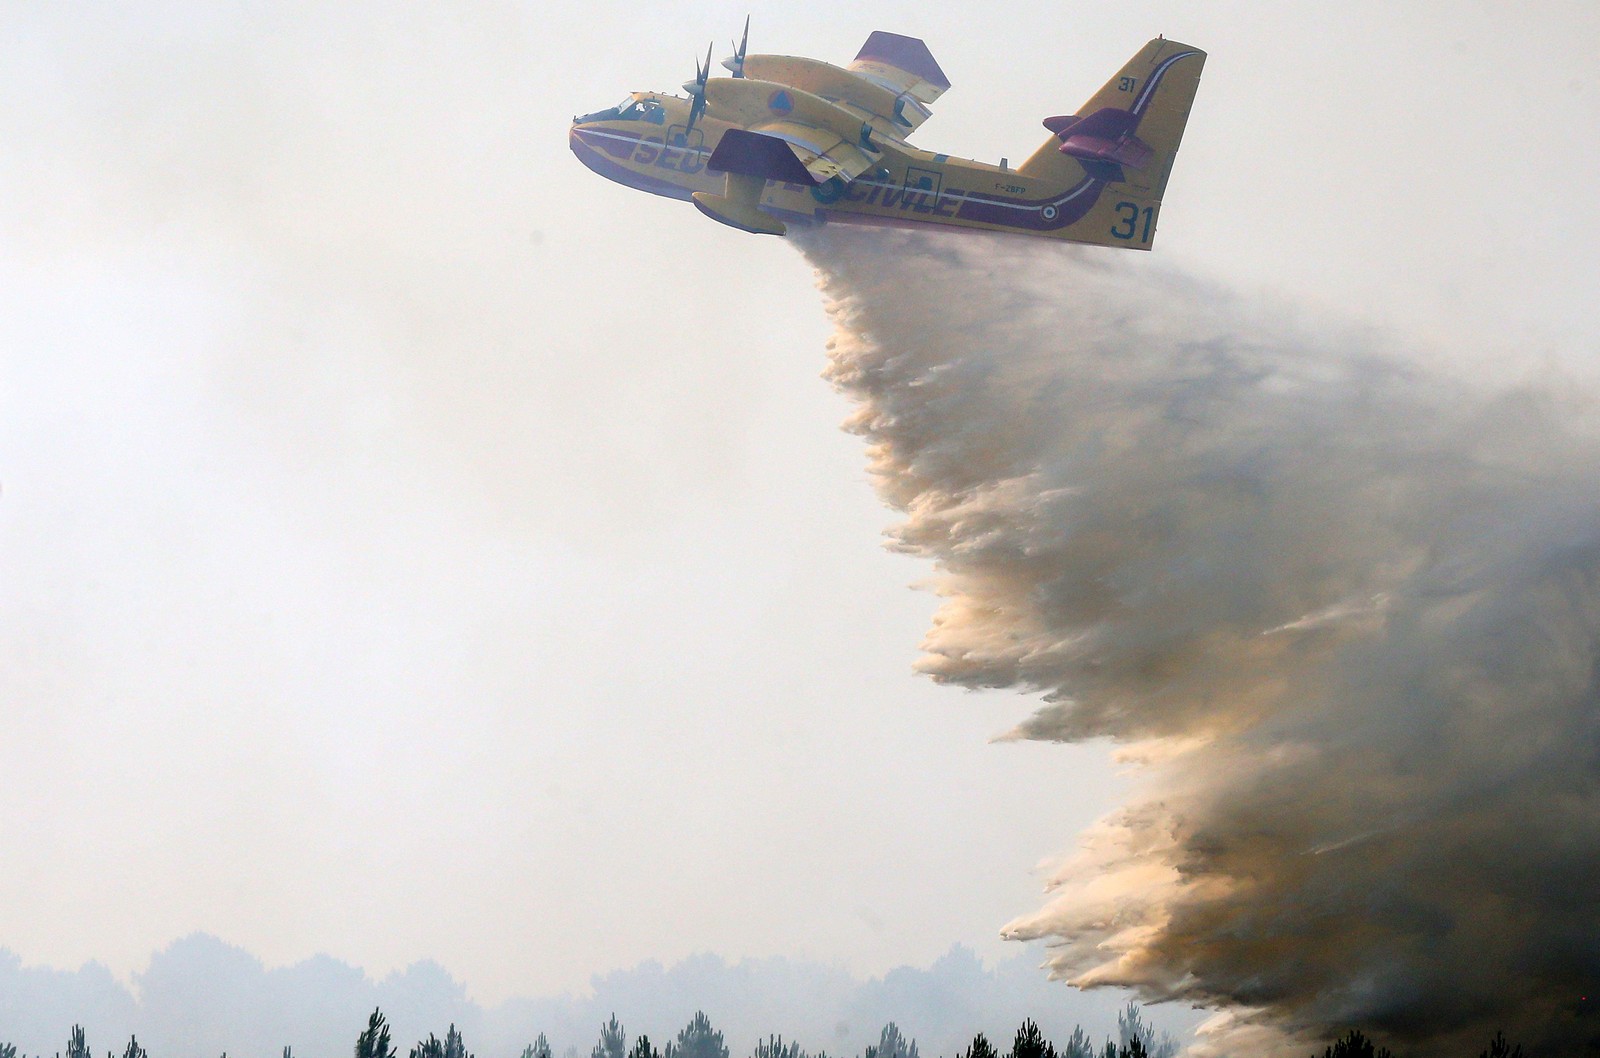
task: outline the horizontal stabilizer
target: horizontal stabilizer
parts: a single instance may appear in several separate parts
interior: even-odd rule
[[[1053,135],[1030,156],[1017,171],[1024,176],[1071,183],[1083,178],[1120,184],[1131,198],[1160,202],[1178,150],[1206,57],[1203,51],[1164,37],[1150,41],[1073,116],[1051,117],[1044,122]]]
[[[1108,162],[1134,169],[1141,169],[1149,163],[1154,153],[1152,148],[1133,134],[1139,123],[1139,118],[1128,110],[1108,107],[1100,109],[1087,117],[1052,117],[1045,120],[1043,124],[1061,139],[1060,153],[1081,160]]]

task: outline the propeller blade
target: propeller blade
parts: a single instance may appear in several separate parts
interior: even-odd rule
[[[685,132],[691,131],[706,109],[706,83],[709,76],[713,43],[708,48],[704,62],[696,58],[696,79],[692,82],[686,82],[683,87],[691,94],[691,109],[685,128]]]
[[[723,65],[729,70],[734,78],[745,78],[744,67],[747,50],[750,21],[750,17],[748,14],[741,41],[734,45],[735,49],[734,55],[723,61]]]

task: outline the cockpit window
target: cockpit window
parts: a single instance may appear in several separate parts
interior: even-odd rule
[[[646,121],[655,124],[665,124],[666,111],[662,104],[654,100],[638,100],[630,96],[615,107],[575,118],[577,123],[611,120]]]
[[[631,96],[616,106],[587,114],[574,117],[574,122],[579,124],[602,121],[618,120],[626,109],[634,105],[634,101]]]
[[[631,120],[646,121],[656,124],[663,124],[665,120],[665,110],[660,103],[653,100],[634,100],[630,99],[627,104],[620,108],[619,118],[623,120]]]

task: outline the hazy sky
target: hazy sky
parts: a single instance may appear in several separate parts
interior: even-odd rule
[[[864,973],[930,960],[957,941],[997,957],[999,926],[1038,905],[1037,861],[1061,852],[1123,789],[1105,748],[991,743],[1034,703],[937,687],[910,672],[935,599],[907,588],[931,570],[879,546],[891,517],[869,490],[861,441],[837,430],[850,406],[819,377],[829,330],[808,267],[791,246],[712,225],[690,208],[599,180],[566,151],[566,123],[635,89],[676,87],[711,37],[725,42],[752,13],[752,48],[847,61],[873,28],[922,36],[954,84],[916,142],[961,156],[1023,158],[1045,137],[1038,119],[1071,111],[1155,32],[1204,47],[1211,54],[1147,268],[1188,270],[1348,324],[1392,329],[1443,359],[1595,371],[1600,81],[1586,63],[1600,43],[1600,9],[1582,2],[1517,5],[1138,2],[975,19],[971,4],[627,5],[601,3],[526,5],[41,5],[11,10],[0,60],[0,706],[7,773],[0,813],[0,947],[57,967],[97,959],[126,975],[176,937],[203,928],[279,964],[324,951],[379,973],[431,956],[483,1000],[580,988],[593,972],[691,953],[810,955]]]

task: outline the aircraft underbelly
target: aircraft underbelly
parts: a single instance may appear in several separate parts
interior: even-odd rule
[[[904,227],[932,224],[1070,238],[1073,228],[1096,208],[1106,184],[1087,177],[1067,187],[1043,185],[1011,171],[976,165],[939,156],[926,155],[910,159],[894,171],[881,171],[847,183],[833,182],[817,186],[774,182],[769,184],[761,206],[788,221],[801,216],[820,222],[860,223]]]

